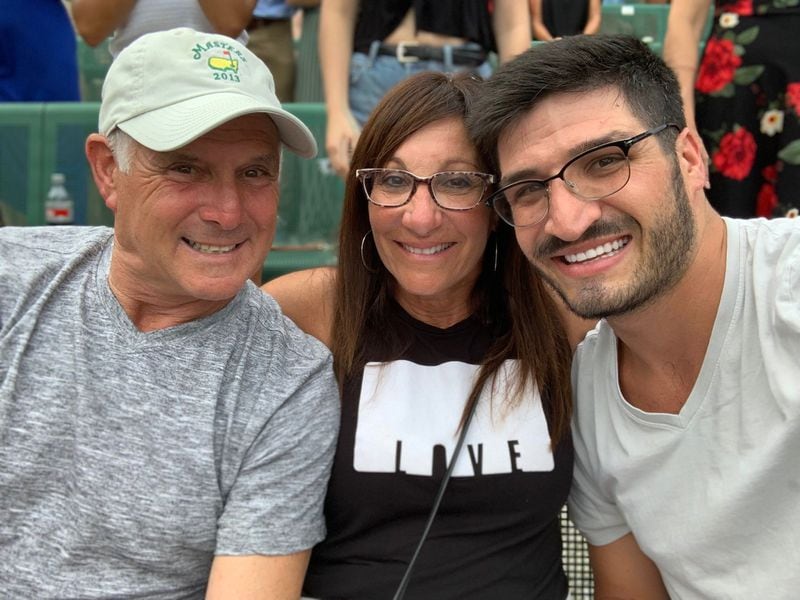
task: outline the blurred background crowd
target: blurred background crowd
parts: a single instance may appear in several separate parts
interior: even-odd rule
[[[143,0],[4,0],[0,15],[0,112],[20,103],[98,102],[105,70],[121,49],[145,32],[181,26],[237,37],[268,65],[275,77],[277,95],[284,104],[308,105],[299,112],[319,115],[320,176],[345,176],[353,146],[370,111],[388,89],[406,76],[421,70],[470,71],[487,78],[495,66],[534,44],[571,34],[626,33],[640,37],[674,69],[681,84],[689,123],[700,133],[708,153],[710,199],[722,215],[739,216],[797,216],[797,167],[800,162],[799,120],[800,104],[800,51],[795,33],[800,22],[800,6],[782,0],[515,0]],[[36,225],[36,218],[20,215],[7,179],[18,170],[16,164],[0,170],[0,208],[8,220]],[[342,188],[328,182],[325,193],[338,194]],[[0,162],[12,161],[7,150],[0,154]],[[49,182],[50,172],[40,176]]]

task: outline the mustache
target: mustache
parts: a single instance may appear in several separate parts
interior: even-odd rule
[[[625,216],[613,221],[608,221],[596,222],[589,226],[578,239],[570,241],[566,241],[554,236],[547,236],[538,246],[535,252],[536,258],[545,259],[559,253],[566,248],[573,245],[589,241],[596,238],[612,235],[621,235],[631,228],[635,221],[632,217]]]

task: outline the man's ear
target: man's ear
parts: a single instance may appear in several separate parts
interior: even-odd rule
[[[93,133],[86,139],[85,150],[86,156],[91,169],[94,181],[107,207],[116,214],[116,176],[119,170],[117,164],[106,137],[98,133]]]
[[[676,140],[676,150],[680,167],[686,181],[687,191],[693,191],[704,188],[708,179],[708,157],[703,142],[695,131],[689,127],[685,127]]]

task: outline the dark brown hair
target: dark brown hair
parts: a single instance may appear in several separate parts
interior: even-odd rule
[[[499,68],[485,86],[467,120],[468,129],[480,152],[485,153],[492,169],[498,170],[496,151],[499,137],[542,101],[554,94],[583,93],[605,88],[617,89],[633,115],[649,128],[666,123],[675,123],[681,130],[686,124],[678,82],[670,68],[642,42],[632,37],[621,35],[577,35],[535,45]],[[671,129],[656,137],[665,151],[672,152],[678,132]]]
[[[390,90],[374,110],[364,127],[354,151],[347,179],[339,239],[339,256],[332,338],[335,371],[340,385],[362,368],[365,360],[362,351],[367,332],[380,330],[390,344],[398,337],[386,329],[386,315],[394,279],[381,262],[373,244],[366,244],[364,256],[372,271],[362,264],[361,241],[370,229],[367,198],[355,174],[357,168],[383,167],[406,139],[427,125],[452,117],[465,118],[482,88],[482,82],[473,76],[426,72],[408,78]],[[566,336],[552,299],[516,244],[512,229],[499,222],[497,231],[490,236],[484,256],[483,267],[473,294],[476,313],[496,334],[465,405],[461,424],[483,390],[507,359],[518,359],[519,371],[511,390],[493,390],[509,403],[519,402],[525,385],[535,382],[541,395],[554,446],[567,433],[571,415],[570,352]],[[498,252],[496,272],[493,238],[497,241]]]

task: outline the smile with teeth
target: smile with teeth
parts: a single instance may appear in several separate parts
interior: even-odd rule
[[[434,246],[427,248],[420,248],[408,245],[403,243],[402,246],[406,251],[413,254],[424,255],[433,255],[443,251],[449,248],[455,244],[453,243],[445,243]]]
[[[236,248],[238,244],[234,244],[221,246],[218,245],[204,244],[184,238],[184,239],[193,249],[203,253],[218,254],[229,252]]]
[[[609,242],[579,253],[564,255],[564,259],[568,264],[581,263],[602,256],[611,256],[618,250],[625,246],[630,241],[630,237],[625,237]]]

